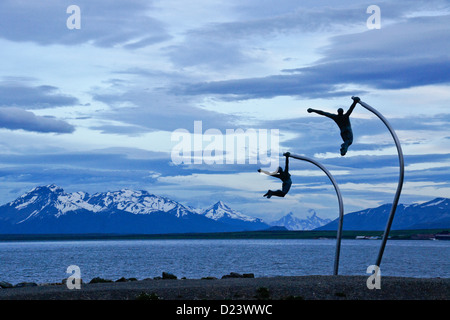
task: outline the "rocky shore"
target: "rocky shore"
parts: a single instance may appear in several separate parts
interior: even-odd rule
[[[69,289],[65,283],[51,284],[22,283],[14,285],[0,281],[0,300],[172,300],[322,300],[450,300],[450,278],[418,278],[382,277],[380,283],[380,289],[369,289],[366,284],[368,276],[302,276],[268,277],[255,278],[253,274],[245,274],[231,273],[220,278],[208,277],[200,279],[180,279],[169,273],[163,273],[161,277],[141,280],[121,278],[114,281],[100,278],[94,278],[88,283],[81,283],[80,289]]]

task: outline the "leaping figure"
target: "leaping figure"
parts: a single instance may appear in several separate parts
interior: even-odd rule
[[[269,198],[272,196],[284,197],[289,191],[292,184],[291,177],[289,173],[289,158],[290,154],[291,153],[287,152],[282,155],[286,157],[285,165],[285,169],[284,170],[280,167],[278,167],[278,170],[272,173],[269,172],[258,168],[258,172],[261,172],[274,177],[278,178],[283,181],[282,182],[282,188],[283,189],[274,191],[270,190],[265,194],[262,196]]]
[[[353,102],[349,109],[345,114],[342,108],[337,109],[338,114],[333,114],[319,110],[313,109],[311,108],[307,109],[308,113],[314,112],[321,115],[325,116],[334,120],[340,129],[340,133],[342,138],[344,142],[341,146],[340,150],[341,156],[345,155],[347,151],[349,146],[353,143],[353,134],[349,117],[356,105],[360,101],[360,97],[352,97]]]

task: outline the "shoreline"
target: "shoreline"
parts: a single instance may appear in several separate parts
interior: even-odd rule
[[[263,277],[259,278],[245,277],[218,279],[150,279],[120,282],[96,283],[82,283],[80,289],[68,289],[65,284],[48,284],[0,289],[0,300],[161,300],[165,301],[178,300],[450,300],[450,278],[424,278],[380,277],[380,289],[368,289],[367,284],[368,276],[332,276],[314,275],[312,276],[297,276]]]
[[[336,239],[336,231],[326,230],[313,230],[299,231],[277,230],[261,230],[259,231],[214,232],[212,233],[179,233],[157,234],[63,234],[0,234],[0,242],[42,241],[72,241],[95,240],[190,240],[206,240],[267,239],[312,239],[316,240],[329,239]],[[389,240],[431,240],[437,234],[449,232],[448,228],[442,229],[425,229],[403,230],[391,230]],[[375,240],[380,240],[384,232],[379,230],[342,230],[342,239]],[[448,237],[439,241],[448,241]],[[366,237],[365,239],[360,237]]]

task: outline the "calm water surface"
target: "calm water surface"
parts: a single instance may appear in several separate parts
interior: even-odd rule
[[[173,273],[179,277],[198,278],[209,276],[220,277],[231,272],[254,273],[256,277],[284,275],[331,275],[333,271],[336,240],[97,240],[93,241],[52,241],[0,242],[0,279],[14,284],[23,281],[42,283],[51,282],[59,282],[70,275],[65,272],[69,265],[79,265],[84,282],[98,276],[107,279],[117,280],[121,277],[143,279],[162,275],[163,271]],[[434,277],[450,278],[450,242],[442,241],[408,241],[394,240],[388,241],[381,265],[381,276]],[[342,240],[339,274],[346,275],[367,275],[367,267],[375,263],[381,241],[377,240]]]

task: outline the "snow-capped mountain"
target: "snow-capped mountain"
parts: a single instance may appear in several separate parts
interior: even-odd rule
[[[266,224],[260,219],[247,216],[239,212],[232,209],[227,205],[221,201],[220,201],[200,213],[204,216],[215,221],[232,225],[238,225],[242,226],[246,230],[251,230],[266,229],[270,226]]]
[[[254,222],[258,220],[261,221],[260,219],[250,217],[243,214],[232,209],[227,205],[221,201],[219,201],[212,206],[205,210],[204,210],[202,214],[211,219],[218,221],[218,220],[229,219],[236,219],[245,221]]]
[[[264,230],[270,228],[261,219],[250,217],[236,211],[220,201],[205,210],[187,207],[173,200],[143,191],[123,190],[90,194],[83,192],[66,193],[61,187],[49,185],[35,188],[15,200],[0,207],[0,233],[6,234],[43,233],[103,233],[134,234],[206,232],[221,232],[255,230]],[[450,228],[450,198],[437,198],[427,203],[407,205],[398,205],[392,229],[417,229]],[[346,214],[344,218],[343,230],[384,230],[391,206],[389,203],[379,207]],[[298,219],[291,213],[270,225],[283,226],[290,230],[337,230],[337,219],[329,223],[324,219],[319,218],[314,211],[310,211],[311,216],[306,219]]]
[[[97,193],[87,198],[86,202],[96,208],[100,208],[100,210],[119,210],[135,214],[149,214],[155,212],[173,212],[178,218],[192,213],[192,211],[180,204],[167,198],[150,194],[146,191],[135,191],[127,189],[122,189],[120,191]]]
[[[154,212],[164,212],[175,211],[177,217],[182,216],[190,213],[189,209],[176,202],[166,198],[150,194],[146,191],[135,191],[127,189],[111,192],[97,193],[92,196],[84,192],[65,193],[63,189],[54,185],[50,185],[35,188],[7,205],[20,211],[26,213],[29,208],[35,208],[33,215],[26,218],[30,218],[37,213],[43,210],[53,212],[58,217],[72,211],[82,210],[82,209],[96,213],[101,211],[118,210],[136,214],[148,214]]]
[[[410,205],[398,204],[391,228],[393,230],[420,229],[429,229],[450,228],[450,199],[446,198],[438,198],[421,204],[412,204]],[[345,214],[343,222],[343,230],[384,230],[385,228],[392,204],[385,204],[376,208],[371,208],[356,212]],[[330,223],[317,229],[319,230],[336,230],[338,222],[338,218]]]
[[[168,198],[151,194],[146,191],[136,191],[125,189],[117,191],[97,193],[90,195],[84,192],[67,193],[60,187],[52,185],[35,188],[11,202],[0,207],[0,233],[141,233],[208,232],[254,230],[263,229],[269,227],[259,219],[250,218],[233,210],[221,202],[204,211],[194,210]]]
[[[312,230],[331,222],[331,219],[323,219],[317,216],[316,212],[311,209],[307,211],[312,215],[305,219],[301,219],[297,217],[291,212],[284,216],[280,219],[271,223],[272,226],[280,226],[284,227],[289,230]]]
[[[68,211],[73,211],[83,209],[83,208],[92,211],[96,210],[84,201],[85,194],[83,193],[66,194],[62,188],[54,185],[50,185],[48,186],[36,187],[29,192],[21,196],[15,200],[3,206],[3,213],[0,217],[1,220],[7,220],[17,224],[23,223],[30,219],[41,218],[45,215],[53,215],[57,217],[64,214]]]

